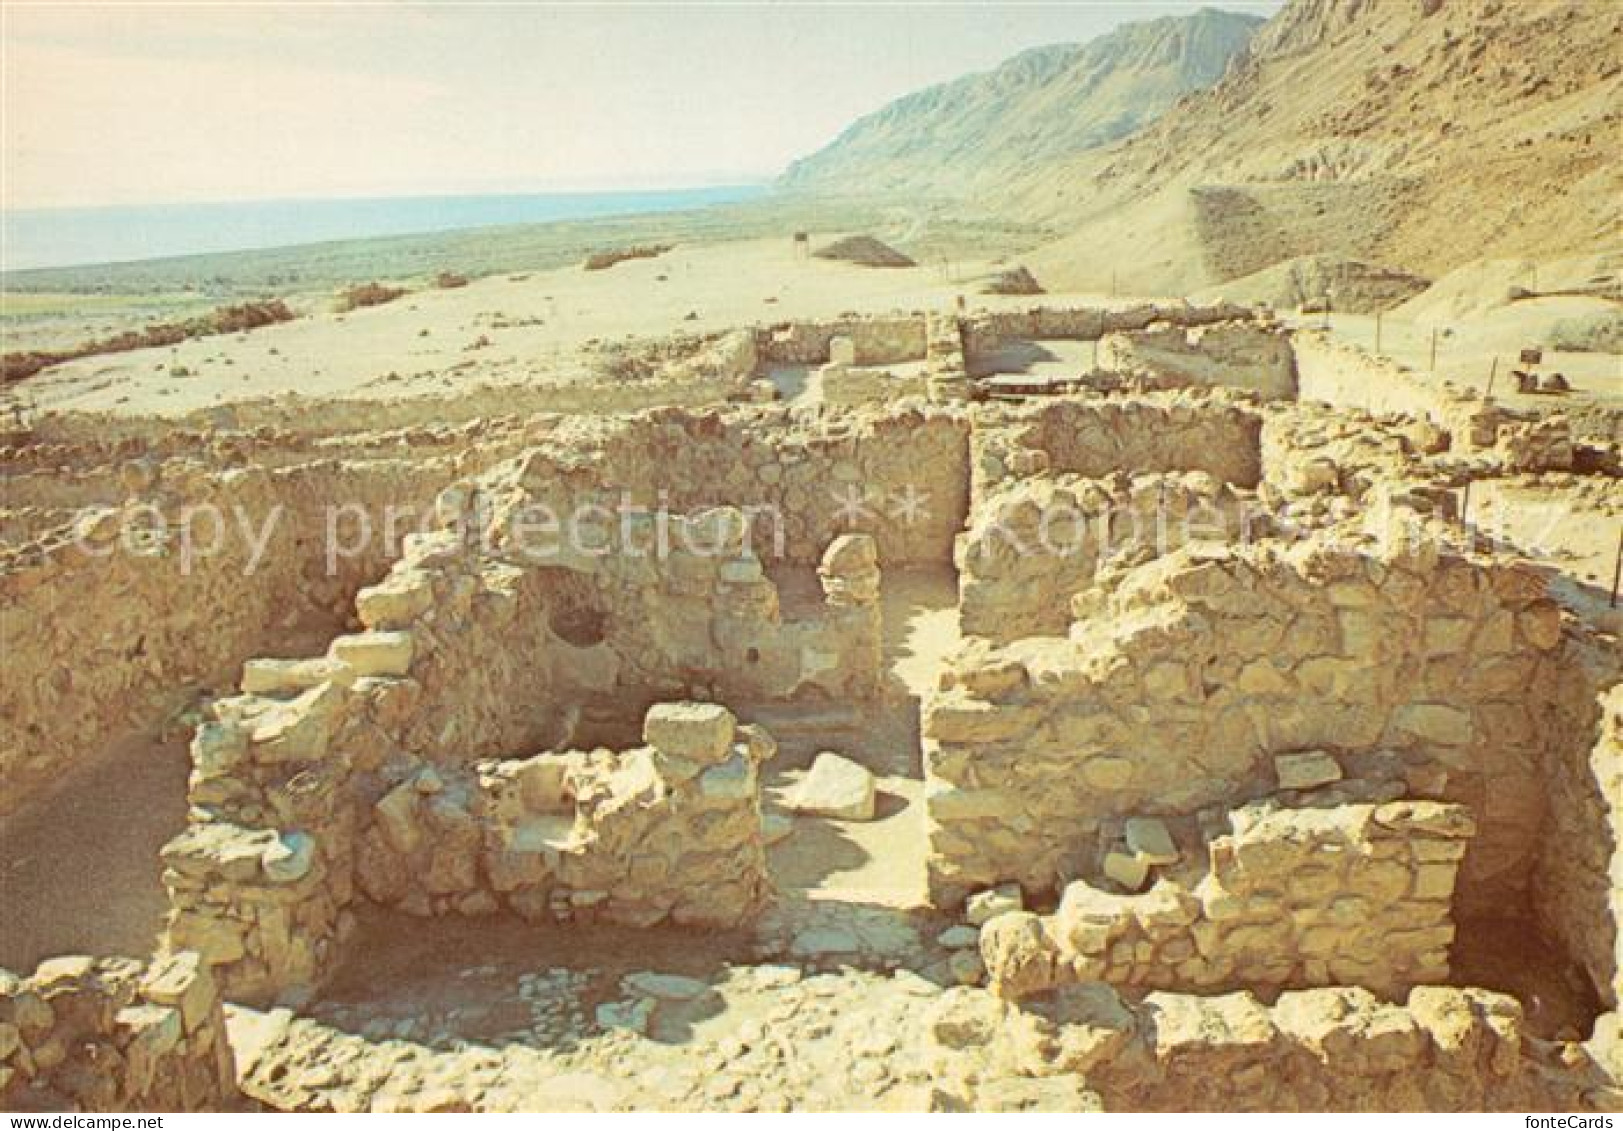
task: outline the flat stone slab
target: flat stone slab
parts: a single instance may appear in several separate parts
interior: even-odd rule
[[[1310,789],[1342,780],[1343,772],[1339,763],[1333,756],[1324,751],[1305,751],[1297,753],[1278,755],[1274,761],[1280,788],[1300,790]]]
[[[705,995],[711,988],[709,984],[700,980],[683,976],[646,971],[641,971],[626,975],[621,984],[631,993],[667,1001],[689,1001]]]
[[[1149,866],[1145,860],[1137,855],[1118,851],[1112,851],[1106,854],[1103,864],[1104,873],[1110,879],[1130,891],[1136,892],[1142,890],[1148,878]]]

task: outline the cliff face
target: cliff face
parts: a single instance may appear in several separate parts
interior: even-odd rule
[[[984,211],[1066,233],[1024,259],[1049,288],[1185,294],[1249,276],[1287,260],[1323,255],[1433,279],[1477,258],[1514,257],[1542,260],[1623,247],[1623,165],[1614,158],[1623,137],[1623,6],[1592,0],[1292,0],[1266,23],[1214,11],[1128,26],[1089,44],[1029,51],[996,70],[915,94],[853,125],[836,143],[790,168],[782,183],[797,188],[964,197]]]
[[[1036,257],[1034,268],[1058,285],[1095,286],[1114,259],[1127,285],[1146,290],[1185,289],[1222,282],[1295,256],[1333,252],[1433,277],[1471,259],[1490,256],[1549,257],[1619,244],[1623,173],[1614,156],[1623,132],[1623,7],[1579,0],[1293,0],[1262,28],[1220,82],[1181,101],[1144,129],[1111,148],[1034,168],[1009,183],[1000,207],[1067,227],[1074,233]]]
[[[1120,139],[1152,120],[1180,97],[1215,83],[1260,25],[1259,18],[1207,9],[1188,16],[1130,24],[1089,43],[1056,45],[1024,52],[988,73],[972,75],[909,95],[854,123],[833,144],[791,166],[780,182],[785,188],[908,192],[950,196],[992,191],[1032,169]]]

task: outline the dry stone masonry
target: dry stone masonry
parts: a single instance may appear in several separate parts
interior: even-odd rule
[[[1518,412],[1229,303],[854,315],[592,346],[582,382],[376,402],[253,401],[168,423],[62,413],[8,435],[0,571],[8,678],[0,694],[0,798],[18,808],[119,739],[189,720],[185,826],[161,850],[164,935],[151,958],[53,957],[25,977],[0,972],[0,1103],[15,1109],[452,1108],[823,1105],[832,1086],[926,1108],[1623,1109],[1623,662],[1616,619],[1559,555],[1538,563],[1476,519],[1498,491],[1528,492],[1613,518],[1622,460],[1605,418]],[[501,970],[404,937],[518,939],[548,957],[497,1001],[518,1028],[465,1040],[446,1013],[437,1030],[352,996],[359,971],[386,956],[471,996]],[[986,381],[1003,359],[1056,340],[1096,343],[1095,362],[1045,393]],[[201,554],[196,524],[155,522],[204,503],[284,525]],[[681,970],[613,968],[616,935],[697,959]],[[1527,949],[1509,975],[1482,956],[1510,938]],[[722,1030],[738,1017],[772,1018],[785,1050],[750,1029]]]

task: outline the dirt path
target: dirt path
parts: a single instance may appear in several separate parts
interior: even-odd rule
[[[0,965],[16,970],[32,969],[42,958],[68,953],[143,955],[152,952],[167,908],[157,850],[184,827],[186,781],[189,769],[186,740],[178,736],[166,742],[136,738],[117,744],[78,770],[51,794],[0,822]]]

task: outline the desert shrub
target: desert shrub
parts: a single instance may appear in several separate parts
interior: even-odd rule
[[[583,265],[584,270],[591,271],[603,270],[623,261],[645,258],[654,258],[670,250],[673,245],[665,244],[633,246],[596,252],[588,255]]]
[[[357,309],[382,305],[400,298],[408,292],[403,288],[387,286],[374,281],[349,287],[340,293],[334,310],[339,313],[346,313]]]
[[[126,330],[106,338],[87,341],[63,351],[29,351],[7,354],[0,361],[0,384],[22,380],[48,367],[81,358],[140,349],[175,345],[192,338],[245,331],[272,324],[291,320],[296,316],[281,299],[221,307],[208,314],[177,323],[157,323],[138,330]]]
[[[468,276],[456,272],[446,271],[441,271],[434,278],[433,285],[439,289],[453,289],[467,286],[469,282]]]

